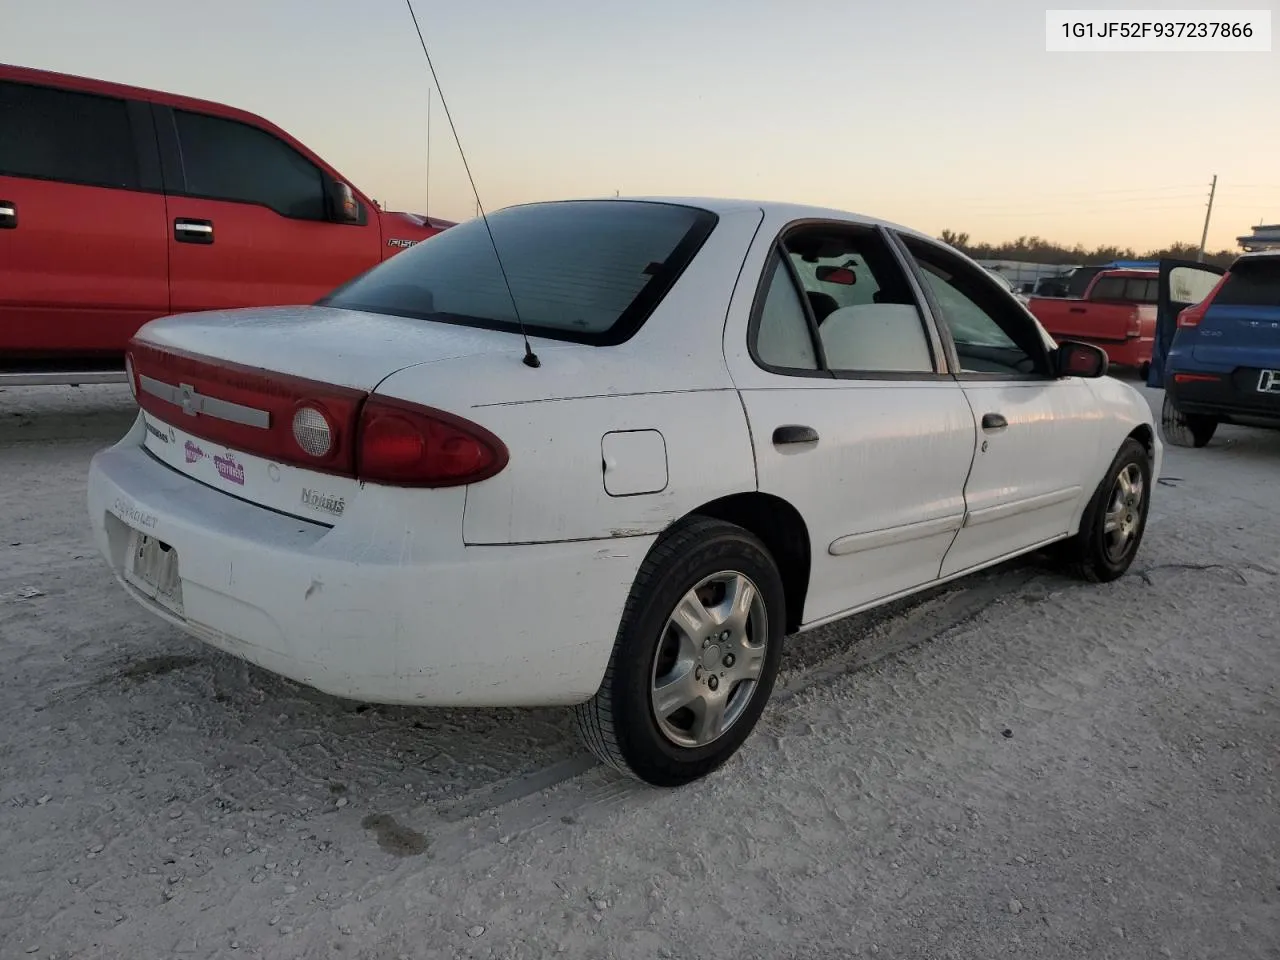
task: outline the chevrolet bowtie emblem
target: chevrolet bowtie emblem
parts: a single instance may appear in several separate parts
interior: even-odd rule
[[[188,384],[179,384],[179,401],[184,413],[191,416],[197,415],[203,407],[203,397],[195,391],[194,387]]]

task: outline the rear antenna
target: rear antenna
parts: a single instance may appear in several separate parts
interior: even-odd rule
[[[414,9],[410,0],[405,0],[409,11],[444,111],[456,143],[476,201],[477,209],[487,231],[524,342],[525,352],[523,363],[527,366],[534,368],[540,367],[540,360],[532,349],[528,334],[495,240],[455,126],[450,113],[444,93],[441,87]]]

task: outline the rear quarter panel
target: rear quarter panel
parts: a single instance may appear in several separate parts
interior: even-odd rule
[[[755,489],[755,465],[745,415],[736,391],[724,390],[581,398],[472,409],[469,416],[504,439],[510,451],[510,462],[502,474],[468,488],[463,533],[466,544],[529,543],[655,535],[695,508],[722,495]],[[641,483],[639,494],[613,495],[605,488],[628,489],[631,477],[647,480],[656,476],[657,482]],[[625,451],[639,431],[657,432],[660,443],[650,433],[633,457]],[[613,441],[620,441],[621,456],[613,451]],[[602,445],[606,434],[610,434],[611,448]]]

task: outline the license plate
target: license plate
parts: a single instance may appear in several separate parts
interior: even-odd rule
[[[182,594],[177,551],[169,545],[151,536],[135,530],[132,534],[129,554],[126,565],[125,579],[142,593],[177,615],[182,616]]]
[[[1258,392],[1271,393],[1280,393],[1280,370],[1262,370],[1259,379],[1257,386]]]

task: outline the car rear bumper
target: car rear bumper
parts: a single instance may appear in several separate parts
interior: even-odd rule
[[[653,537],[508,547],[463,547],[460,529],[416,531],[386,520],[389,511],[372,506],[362,516],[383,516],[381,527],[350,528],[365,521],[349,516],[333,529],[254,506],[205,486],[166,467],[137,445],[136,426],[130,439],[95,456],[89,473],[88,508],[97,546],[126,590],[149,610],[202,641],[285,677],[334,695],[371,702],[448,706],[535,706],[581,702],[594,694],[603,677],[627,594]],[[178,554],[176,604],[167,609],[126,576],[137,529],[170,546]],[[366,506],[377,492],[366,488],[361,499]],[[396,550],[380,550],[390,536]]]
[[[1255,368],[1241,367],[1230,373],[1224,373],[1219,375],[1189,371],[1173,371],[1167,376],[1166,389],[1175,407],[1183,414],[1212,416],[1218,418],[1242,418],[1280,422],[1280,392],[1264,392],[1257,389],[1263,371]],[[1198,379],[1179,381],[1179,376],[1200,378],[1217,376],[1219,379]]]

